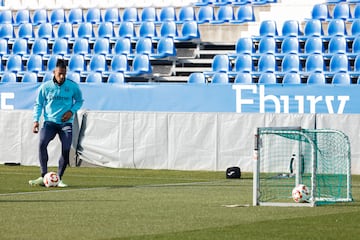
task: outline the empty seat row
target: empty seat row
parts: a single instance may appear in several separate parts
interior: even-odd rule
[[[73,44],[71,44],[65,39],[57,39],[51,44],[45,39],[38,38],[32,43],[31,47],[26,39],[17,38],[10,49],[7,41],[0,38],[0,56],[6,60],[10,55],[14,54],[19,55],[26,59],[31,54],[35,54],[43,56],[45,58],[49,58],[50,55],[60,55],[67,58],[71,55],[76,54],[82,55],[89,60],[92,54],[103,54],[110,58],[114,55],[121,54],[127,55],[128,57],[132,57],[137,54],[148,54],[150,57],[155,59],[176,56],[176,49],[174,39],[170,37],[163,37],[155,42],[150,38],[144,37],[139,39],[133,44],[129,38],[120,38],[113,44],[110,43],[109,39],[105,38],[97,38],[93,45],[85,38],[77,38]]]
[[[198,2],[194,3],[194,5],[199,6],[204,6],[211,5],[215,6],[232,5],[263,5],[277,2],[277,0],[199,0]]]
[[[265,72],[255,77],[251,73],[243,72],[238,73],[234,76],[229,75],[228,73],[220,72],[216,73],[209,78],[201,72],[196,72],[191,74],[188,79],[188,83],[193,84],[204,84],[208,83],[217,84],[227,84],[231,83],[240,84],[252,84],[256,83],[261,84],[285,84],[283,85],[292,84],[339,84],[348,85],[353,83],[360,84],[360,76],[352,80],[350,74],[345,72],[340,72],[336,73],[329,78],[325,74],[321,72],[313,72],[303,77],[300,73],[291,72],[287,73],[283,76],[279,77],[274,73]]]
[[[146,7],[140,10],[140,9],[133,7],[121,10],[117,8],[109,8],[104,10],[104,11],[99,8],[91,8],[86,10],[79,8],[71,9],[68,13],[63,9],[54,9],[49,12],[45,9],[40,9],[32,13],[27,9],[18,10],[14,13],[10,10],[4,10],[0,11],[0,23],[9,23],[16,26],[25,23],[29,23],[36,25],[46,22],[56,25],[65,22],[69,22],[73,24],[78,24],[82,22],[89,22],[93,24],[98,24],[102,22],[110,22],[114,24],[118,24],[123,21],[133,22],[137,24],[148,21],[152,21],[156,23],[160,23],[166,21],[174,21],[180,23],[187,21],[197,21],[200,23],[210,22],[211,23],[221,23],[225,22],[240,23],[254,20],[255,19],[252,5],[245,5],[237,7],[228,6],[221,6],[216,12],[213,6],[201,6],[197,14],[194,7],[190,6],[184,6],[180,8],[178,14],[175,7],[170,6],[157,9],[154,7]]]
[[[279,61],[271,54],[264,54],[256,61],[248,54],[239,55],[233,63],[227,55],[216,55],[213,59],[211,70],[203,73],[205,76],[210,77],[220,72],[226,73],[230,76],[236,75],[239,73],[249,73],[254,77],[258,77],[264,73],[271,73],[275,74],[279,77],[282,77],[288,73],[297,73],[306,76],[314,72],[321,72],[327,77],[331,77],[337,73],[341,72],[347,74],[353,78],[358,78],[360,75],[360,54],[356,58],[351,65],[348,57],[344,54],[336,54],[331,57],[327,63],[322,54],[314,54],[310,55],[302,62],[298,55],[294,54],[289,54]]]
[[[122,8],[131,7],[138,7],[140,8],[150,6],[162,7],[165,6],[172,6],[177,7],[186,6],[193,3],[198,0],[139,0],[135,1],[121,0],[80,0],[82,1],[76,0],[12,0],[10,1],[5,1],[5,8],[14,9],[55,9],[62,8],[67,9],[80,8],[84,8],[86,9],[95,7],[102,8],[118,7]]]
[[[145,54],[136,55],[130,62],[126,55],[117,55],[112,58],[110,62],[106,59],[104,55],[93,55],[89,61],[87,61],[80,55],[75,55],[70,58],[68,66],[70,73],[77,73],[80,77],[85,77],[93,72],[98,72],[103,76],[107,76],[113,72],[121,72],[126,76],[138,76],[152,73],[152,65],[149,56]],[[11,55],[8,60],[5,67],[0,73],[1,78],[5,73],[11,72],[20,77],[30,72],[37,74],[37,76],[43,76],[48,72],[52,72],[55,68],[57,59],[62,58],[60,55],[52,55],[51,58],[46,61],[39,55],[31,55],[25,65],[20,55]]]
[[[269,53],[279,55],[279,56],[290,53],[294,53],[305,56],[309,54],[316,53],[320,53],[325,54],[330,56],[336,53],[345,53],[349,55],[354,57],[360,53],[360,36],[356,36],[352,41],[348,41],[346,37],[342,36],[333,36],[330,38],[325,40],[321,37],[307,37],[302,44],[298,37],[288,37],[284,38],[281,42],[277,42],[276,38],[272,37],[261,37],[257,45],[250,37],[243,37],[238,39],[235,46],[235,53],[229,55],[233,57],[237,57],[235,55],[244,53],[251,54],[255,56],[260,54]]]
[[[349,20],[356,19],[360,17],[360,1],[347,2],[341,1],[342,2],[337,2],[331,9],[327,3],[323,3],[315,4],[312,9],[311,14],[312,19],[318,19],[322,21],[327,21],[331,19],[336,19]],[[354,6],[352,4],[354,3],[358,3]]]
[[[64,38],[70,41],[73,41],[77,38],[86,38],[90,40],[94,40],[99,37],[103,37],[108,38],[114,42],[120,37],[127,37],[132,39],[136,39],[140,37],[150,37],[156,39],[167,36],[172,37],[177,41],[187,41],[200,38],[200,34],[197,22],[193,21],[188,21],[181,24],[177,24],[172,21],[162,22],[158,30],[153,22],[143,22],[137,29],[132,22],[122,22],[116,29],[112,23],[104,22],[95,28],[91,23],[82,23],[76,27],[69,23],[61,23],[56,28],[48,23],[41,23],[38,27],[34,28],[31,24],[27,23],[21,24],[16,32],[12,24],[0,24],[0,39],[5,39],[12,42],[18,38],[23,38],[32,41],[36,38],[44,38],[49,40],[53,40],[56,38]]]

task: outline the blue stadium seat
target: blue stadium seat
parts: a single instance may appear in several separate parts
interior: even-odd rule
[[[260,56],[258,63],[258,72],[262,73],[263,72],[269,72],[273,73],[277,71],[277,66],[275,56],[272,54],[264,54]]]
[[[47,40],[53,40],[54,38],[54,34],[53,27],[50,22],[45,22],[40,24],[37,33],[37,37],[46,39]]]
[[[129,7],[124,9],[122,17],[122,21],[127,22],[139,22],[139,18],[137,8],[133,7]]]
[[[74,8],[70,9],[70,10],[68,14],[68,22],[70,22],[72,24],[79,24],[83,22],[84,22],[85,19],[84,18],[83,9],[79,8]]]
[[[152,39],[147,37],[140,37],[137,41],[135,47],[135,55],[138,54],[143,54],[150,55],[154,53],[153,42],[152,44]]]
[[[165,6],[167,7],[163,7],[160,9],[159,18],[160,22],[169,21],[177,21],[176,15],[176,11],[174,7],[170,6]]]
[[[212,72],[229,72],[232,70],[231,63],[230,59],[229,59],[228,55],[222,54],[218,54],[220,55],[216,55],[213,57],[212,66]]]
[[[360,55],[358,55],[355,57],[354,64],[354,73],[359,76],[360,76]]]
[[[201,38],[200,37],[200,35],[197,23],[196,21],[185,21],[181,26],[181,36],[176,37],[175,40],[180,41],[188,41]]]
[[[296,54],[288,54],[284,56],[282,60],[282,71],[283,73],[290,72],[297,72],[297,73],[301,71],[301,65],[299,56]]]
[[[33,72],[36,73],[42,73],[44,71],[44,67],[43,60],[41,55],[33,54],[28,58],[27,63],[27,71]]]
[[[152,72],[152,68],[150,60],[148,55],[144,54],[140,54],[135,56],[133,62],[131,71],[126,74],[130,76],[135,76],[151,74]]]
[[[263,72],[262,74],[261,72],[258,82],[260,84],[276,84],[277,82],[275,74],[271,72]]]
[[[250,3],[249,5],[243,5],[238,8],[235,19],[230,22],[233,23],[239,23],[250,22],[255,21],[255,17],[253,9],[253,7]]]
[[[281,53],[284,54],[294,53],[298,53],[300,52],[300,48],[299,39],[297,37],[289,36],[290,37],[285,37],[281,43]]]
[[[111,39],[115,37],[115,34],[113,24],[110,22],[102,22],[100,23],[99,23],[97,31],[98,31],[97,37],[100,38],[106,38],[110,40]]]
[[[42,82],[45,82],[53,79],[54,76],[53,71],[46,71],[42,79]]]
[[[130,69],[128,62],[128,59],[126,55],[120,54],[121,55],[117,55],[113,56],[112,60],[111,61],[111,72],[128,72]]]
[[[102,78],[102,74],[99,72],[90,72],[86,77],[86,78],[85,82],[88,83],[101,83],[103,82]]]
[[[206,83],[206,79],[204,74],[201,72],[194,72],[190,74],[188,79],[188,83],[195,83],[204,84]]]
[[[148,21],[153,22],[158,22],[158,16],[155,7],[144,7],[141,12],[141,16],[140,18],[142,22]]]
[[[68,67],[70,71],[74,72],[81,73],[86,70],[86,63],[83,55],[78,54],[74,54],[72,55],[71,55],[69,60]]]
[[[201,6],[199,9],[199,11],[197,17],[197,22],[200,24],[207,23],[211,22],[215,20],[215,15],[214,10],[212,6],[207,5],[205,6]]]
[[[115,25],[118,25],[121,21],[120,13],[118,8],[107,8],[106,10],[105,8],[104,18],[104,22],[109,22]]]
[[[94,54],[98,54],[107,55],[111,53],[110,43],[109,39],[105,38],[97,38],[95,41],[93,48],[93,50]]]
[[[350,8],[348,3],[336,3],[334,7],[332,17],[334,19],[338,19],[347,20],[351,18],[350,9]]]
[[[78,54],[82,55],[87,58],[90,53],[90,48],[88,39],[84,38],[77,38],[74,43],[73,46],[73,54]]]
[[[353,13],[352,18],[355,19],[359,19],[360,17],[360,2],[356,4],[353,10]]]
[[[248,54],[252,54],[256,51],[255,50],[251,37],[239,37],[237,41],[235,47],[235,54],[241,54],[243,53]]]
[[[92,24],[88,22],[83,22],[79,24],[78,32],[77,33],[77,37],[80,38],[85,38],[89,40],[93,40],[95,36]]]
[[[360,16],[358,19],[354,19],[354,20],[351,24],[350,35],[354,37],[358,36],[359,34],[360,36]],[[360,6],[360,4],[358,5]],[[358,8],[360,9],[360,7]]]
[[[157,32],[155,22],[147,21],[145,22],[141,22],[139,29],[139,34],[138,36],[139,38],[144,37],[149,37],[155,39],[157,36]]]
[[[220,6],[217,12],[216,19],[210,22],[213,24],[222,24],[228,22],[234,21],[235,19],[233,7],[230,5],[222,5],[224,6]]]
[[[12,50],[12,54],[16,54],[22,56],[27,56],[25,55],[29,54],[28,47],[28,41],[25,39],[20,38],[16,38],[13,45]]]
[[[9,53],[8,43],[6,39],[1,39],[0,37],[0,57],[2,57],[4,55],[8,55]]]
[[[35,37],[35,35],[33,29],[33,25],[30,23],[23,23],[19,25],[18,32],[18,37],[21,38],[28,40],[29,42],[33,42]]]
[[[20,24],[27,23],[31,23],[30,13],[28,9],[20,9],[16,11],[15,15],[14,24],[15,26],[19,26]]]
[[[217,0],[199,0],[193,3],[195,4],[193,5],[198,6],[205,6],[210,5],[216,1]]]
[[[61,38],[56,38],[52,47],[52,54],[64,56],[67,56],[69,54],[68,41],[65,39]]]
[[[295,72],[289,72],[285,74],[282,81],[283,84],[301,84],[301,78],[299,73]]]
[[[176,56],[176,50],[174,42],[174,39],[171,37],[161,37],[158,42],[156,54],[151,54],[151,58],[163,58]]]
[[[355,38],[352,43],[352,53],[356,56],[360,54],[360,36],[359,36],[355,37]]]
[[[340,54],[335,54],[331,57],[329,65],[329,71],[332,72],[345,72],[349,71],[350,67],[347,55],[339,53]]]
[[[107,65],[105,56],[101,54],[93,54],[90,60],[90,68],[89,70],[93,72],[106,72],[107,70]]]
[[[20,55],[19,55],[14,54],[10,55],[6,63],[6,67],[5,70],[10,72],[14,72],[15,73],[23,71],[23,66],[22,59]]]
[[[1,78],[1,82],[17,82],[17,78],[16,73],[7,71],[5,72],[4,72]]]
[[[58,8],[60,9],[55,9],[51,10],[50,15],[50,23],[53,25],[59,24],[66,21],[66,17],[64,9]]]
[[[59,38],[63,38],[69,41],[73,42],[75,37],[73,29],[72,24],[68,22],[63,22],[59,24],[57,31],[57,37]]]
[[[36,73],[34,72],[24,72],[24,76],[23,74],[22,79],[21,81],[25,83],[34,83],[38,82],[38,77]]]
[[[274,37],[270,37],[264,36],[265,37],[261,37],[259,43],[259,47],[258,51],[260,54],[264,54],[269,53],[274,54],[278,52],[277,49],[276,41]]]
[[[349,73],[345,72],[338,72],[334,74],[332,80],[332,84],[344,84],[346,85],[351,84],[351,81]]]
[[[56,63],[58,59],[63,59],[63,56],[59,55],[52,54],[47,60],[47,64],[46,62],[47,67],[47,71],[54,71],[56,67]]]
[[[304,27],[304,36],[307,37],[319,37],[323,35],[324,35],[322,24],[322,22],[318,19],[310,19],[306,21]]]
[[[271,36],[273,37],[278,36],[277,25],[275,21],[273,20],[265,20],[260,22],[259,33],[260,36]]]
[[[179,11],[178,20],[179,22],[190,21],[196,21],[196,16],[194,8],[191,6],[182,6]]]
[[[16,38],[15,37],[15,36],[13,24],[9,23],[3,23],[5,24],[0,24],[0,38],[8,40]]]
[[[160,37],[171,37],[175,38],[178,37],[177,23],[176,25],[175,21],[164,21],[166,22],[162,22],[160,28]]]
[[[340,19],[331,19],[328,24],[328,35],[331,36],[343,36],[347,35],[346,30],[346,26],[344,21]]]
[[[301,35],[301,33],[299,23],[297,20],[286,20],[283,22],[282,31],[282,36],[285,37],[292,36],[296,37],[300,35]]]
[[[134,23],[129,21],[123,21],[120,23],[119,30],[119,37],[125,37],[132,38],[136,37],[135,26],[134,28]]]
[[[85,17],[86,22],[88,22],[94,24],[100,24],[98,23],[102,22],[101,10],[98,8],[88,8]]]
[[[220,6],[227,5],[232,3],[232,0],[214,0],[213,5],[216,6]]]
[[[229,77],[227,73],[223,72],[215,72],[212,77],[211,82],[211,83],[218,84],[228,84],[229,82]]]
[[[67,79],[71,80],[77,83],[80,83],[81,82],[81,78],[80,73],[76,72],[68,71],[66,75]]]
[[[0,24],[13,24],[14,22],[13,18],[13,14],[11,10],[9,9],[4,9],[0,11]]]
[[[114,54],[117,55],[122,54],[127,55],[131,55],[133,53],[132,48],[131,42],[130,38],[122,37],[118,37],[120,38],[117,38],[114,48]]]
[[[307,84],[324,84],[326,83],[325,76],[323,72],[311,72],[308,77],[307,80]]]
[[[324,52],[324,48],[322,39],[321,37],[317,37],[313,36],[315,37],[310,37],[306,39],[304,47],[304,53],[306,54],[310,54],[317,53],[321,54]]]
[[[344,54],[348,52],[347,42],[345,37],[341,36],[333,36],[329,41],[328,49],[328,53],[331,54],[340,53],[344,53]]]
[[[236,74],[234,81],[234,83],[245,84],[249,84],[253,83],[252,77],[251,73],[244,72],[240,72]]]
[[[36,9],[32,15],[32,24],[35,25],[40,25],[42,23],[47,23],[49,22],[48,17],[48,15],[46,9]]]
[[[109,74],[107,82],[109,83],[116,84],[124,84],[125,82],[125,78],[123,73],[121,72],[113,72]]]
[[[237,73],[242,72],[246,72],[250,73],[254,70],[253,61],[251,55],[247,54],[240,54],[236,56],[234,70]]]
[[[315,54],[311,54],[306,58],[305,63],[305,71],[308,72],[322,72],[325,70],[325,66],[324,59],[322,54],[314,53]]]
[[[327,5],[322,3],[320,4],[315,4],[312,9],[311,15],[312,19],[317,19],[323,21],[328,19],[329,18],[329,14]]]
[[[40,38],[36,38],[32,46],[31,52],[32,54],[36,54],[42,56],[47,56],[48,52],[48,43],[46,39]]]

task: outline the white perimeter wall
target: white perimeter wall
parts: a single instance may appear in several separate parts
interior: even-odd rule
[[[100,112],[90,111],[79,113],[75,121],[73,145],[75,149],[78,143],[78,152],[81,160],[94,164],[107,167],[123,168],[162,169],[222,171],[231,166],[240,166],[243,171],[252,172],[252,161],[254,134],[257,127],[284,126],[298,126],[311,129],[330,128],[340,130],[346,133],[350,138],[352,150],[352,174],[360,174],[360,150],[356,149],[360,142],[359,134],[360,120],[360,115],[310,114],[248,114],[226,113],[191,113],[135,112]],[[25,165],[38,165],[38,148],[39,134],[32,134],[32,111],[0,111],[0,152],[0,165],[7,162]],[[50,166],[57,166],[57,162],[60,152],[58,138],[49,145]]]

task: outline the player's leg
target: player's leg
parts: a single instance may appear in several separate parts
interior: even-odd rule
[[[41,173],[41,177],[38,178],[34,180],[30,180],[29,183],[31,185],[43,185],[42,181],[44,176],[47,172],[48,168],[47,166],[48,162],[48,153],[47,148],[50,141],[53,140],[57,133],[56,124],[49,122],[44,122],[44,124],[40,131],[39,152],[40,169]]]
[[[58,174],[61,180],[58,186],[61,187],[66,187],[67,185],[62,182],[62,176],[63,176],[67,166],[69,163],[69,158],[72,140],[72,124],[65,124],[61,129],[59,132],[59,136],[61,143],[62,148],[61,151],[61,156],[59,160],[59,163]]]

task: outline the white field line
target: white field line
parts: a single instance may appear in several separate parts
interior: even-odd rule
[[[0,194],[0,197],[6,196],[27,195],[37,194],[48,193],[67,192],[88,191],[104,190],[117,189],[118,187],[116,187],[111,186],[109,187],[100,187],[86,188],[70,189],[66,189],[47,191],[40,191],[24,192],[6,193]],[[218,184],[226,181],[222,180],[221,181],[201,182],[189,182],[179,183],[159,184],[150,184],[146,185],[130,186],[119,187],[119,188],[152,188],[169,187],[186,186],[207,185]]]

